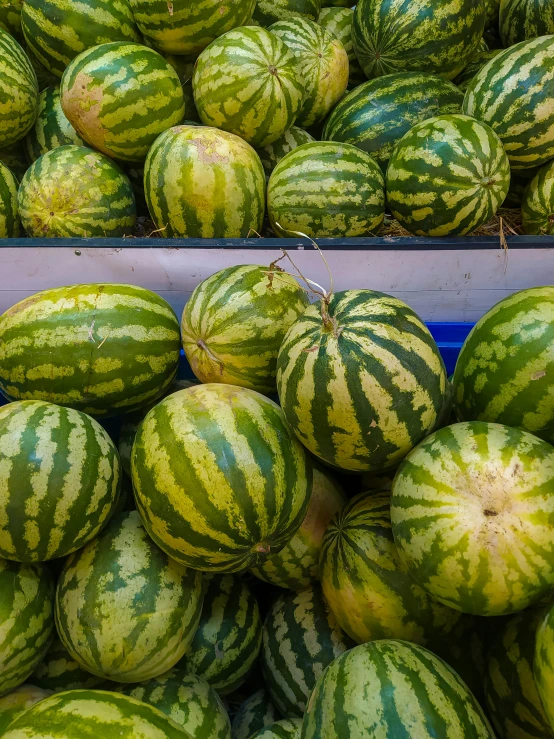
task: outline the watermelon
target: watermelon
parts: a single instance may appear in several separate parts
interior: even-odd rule
[[[302,722],[299,719],[289,718],[287,719],[283,719],[263,728],[252,736],[251,739],[300,739],[300,734]]]
[[[28,167],[23,140],[21,140],[7,147],[0,148],[0,162],[4,163],[11,171],[12,173],[19,182],[24,175]]]
[[[355,9],[352,30],[354,49],[366,76],[370,79],[394,72],[423,72],[440,75],[452,80],[466,65],[476,50],[482,38],[485,25],[485,3],[472,0],[424,0],[408,6],[404,0],[360,0]]]
[[[554,357],[552,346],[554,335],[551,317],[554,306],[554,287],[540,287],[520,291],[501,300],[480,319],[465,341],[458,359],[453,380],[455,411],[460,420],[484,420],[521,428],[553,444],[554,440],[554,402],[549,370]]]
[[[470,83],[481,69],[492,59],[498,54],[500,53],[501,49],[487,49],[478,51],[472,58],[468,64],[460,74],[454,79],[454,83],[460,90],[460,91],[465,93]]]
[[[550,606],[537,628],[536,637],[533,670],[535,682],[547,721],[554,733],[554,606]]]
[[[294,149],[277,164],[270,178],[268,186],[268,210],[271,225],[276,234],[282,236],[297,232],[316,238],[365,236],[377,233],[384,220],[385,197],[383,176],[377,164],[369,155],[352,145],[325,141],[305,144]]]
[[[313,21],[303,18],[292,18],[274,23],[268,30],[279,37],[293,52],[300,63],[304,79],[305,93],[302,105],[296,119],[296,124],[305,128],[321,124],[343,96],[348,84],[349,76],[349,63],[347,53],[342,43],[334,35]]]
[[[494,734],[480,706],[463,681],[439,658],[423,647],[399,640],[378,640],[356,647],[335,660],[319,680],[310,700],[301,731],[301,739],[338,739],[376,736],[399,737],[438,737],[444,739],[495,739]]]
[[[513,170],[528,169],[545,163],[554,157],[554,107],[544,103],[554,97],[554,34],[522,42],[499,53],[479,71],[466,90],[463,107],[465,113],[491,126],[501,139]]]
[[[187,569],[170,559],[151,542],[142,526],[137,511],[116,514],[99,537],[67,560],[58,583],[55,606],[56,624],[61,641],[72,657],[85,669],[98,677],[125,683],[140,682],[161,675],[178,662],[190,645],[199,621],[202,605],[202,577],[200,573]]]
[[[275,266],[239,265],[218,271],[196,287],[184,309],[181,326],[183,346],[192,370],[201,382],[220,382],[247,387],[265,393],[276,392],[276,367],[278,351],[287,330],[309,303],[306,293],[294,279]]]
[[[461,110],[463,95],[452,83],[435,75],[417,72],[402,72],[386,75],[366,82],[348,94],[336,107],[327,120],[323,133],[323,139],[348,143],[354,145],[370,154],[386,173],[388,162],[398,142],[414,125],[426,119],[440,115],[457,113]]]
[[[346,496],[341,487],[328,470],[314,464],[312,492],[308,509],[302,525],[290,541],[279,553],[271,557],[263,564],[250,571],[260,579],[276,586],[298,590],[309,586],[313,580],[319,579],[319,560],[324,532],[335,514],[342,508],[346,501]]]
[[[52,643],[44,659],[37,667],[29,679],[30,683],[45,691],[57,693],[69,690],[89,688],[94,688],[102,684],[103,678],[96,676],[82,668],[78,662],[74,660],[58,638],[56,637]]]
[[[25,681],[44,657],[49,646],[54,628],[53,606],[54,592],[54,584],[50,573],[40,565],[21,564],[0,559],[0,696],[5,695]]]
[[[119,494],[121,468],[116,448],[105,430],[91,417],[79,411],[38,400],[12,402],[0,409],[0,556],[20,562],[38,562],[66,556],[83,546],[97,535],[112,514]],[[39,377],[41,368],[35,367]]]
[[[402,226],[415,235],[432,236],[451,236],[468,234],[491,219],[503,202],[509,190],[510,176],[510,163],[499,138],[490,127],[467,116],[454,114],[438,116],[417,124],[402,138],[391,157],[386,176],[387,199],[392,213]]]
[[[20,686],[0,699],[0,732],[3,734],[13,721],[33,705],[47,697],[52,693],[32,685],[25,684]]]
[[[311,466],[303,447],[291,434],[281,410],[274,402],[251,390],[224,384],[209,384],[194,387],[171,395],[151,410],[139,428],[132,451],[131,467],[137,506],[150,536],[170,556],[186,565],[206,571],[233,572],[244,570],[263,562],[269,555],[280,551],[301,525],[308,506],[312,480]]]
[[[27,56],[22,48],[12,36],[0,27],[0,72],[2,80],[2,94],[0,98],[0,147],[6,147],[22,139],[32,127],[36,119],[39,93],[36,75]]]
[[[523,41],[554,33],[554,6],[547,0],[501,0],[499,15],[499,29],[502,42],[506,48]]]
[[[278,717],[277,712],[271,701],[270,696],[264,687],[253,694],[241,704],[232,722],[232,739],[249,739],[255,733],[266,726],[276,721]]]
[[[139,684],[122,686],[119,692],[151,705],[169,716],[173,721],[184,729],[195,739],[231,739],[231,724],[225,708],[217,693],[205,680],[198,676],[179,669],[173,669],[157,678]]]
[[[25,0],[22,11],[22,29],[27,43],[34,55],[43,66],[60,79],[65,69],[78,54],[94,46],[116,41],[139,42],[140,38],[127,0],[90,0],[84,4],[81,0]]]
[[[11,170],[2,162],[0,162],[0,238],[12,238],[20,236],[21,226],[18,211],[17,192],[18,194],[18,182]]]
[[[70,63],[62,77],[60,91],[62,108],[70,123],[85,141],[110,157],[127,162],[143,162],[155,139],[167,129],[182,122],[185,112],[184,96],[178,73],[160,54],[139,44],[115,42],[94,47],[83,52]]]
[[[400,466],[394,480],[391,501],[391,516],[393,533],[400,556],[414,578],[433,598],[457,610],[483,616],[507,615],[532,605],[554,588],[554,450],[549,444],[526,432],[498,424],[474,421],[446,427],[432,434],[407,456]]]
[[[320,459],[340,469],[379,472],[395,466],[433,428],[442,405],[446,386],[446,372],[438,349],[429,331],[415,313],[403,302],[385,294],[368,290],[352,290],[337,293],[309,307],[287,332],[278,356],[277,382],[281,404],[288,422],[303,444]]]
[[[128,696],[108,691],[83,689],[64,692],[53,695],[38,703],[14,721],[1,739],[21,739],[26,736],[35,739],[90,739],[101,737],[107,739],[192,739],[191,735],[154,707]]]
[[[3,0],[2,4],[0,7],[0,27],[19,40],[21,40],[22,35],[21,24],[21,13],[23,2],[23,0]]]
[[[265,620],[263,629],[262,668],[266,684],[274,704],[283,715],[302,717],[312,691],[325,668],[343,653],[356,645],[342,631],[321,590],[321,586],[317,583],[297,593],[288,593],[281,596],[274,602]]]
[[[321,7],[321,0],[257,0],[254,10],[253,19],[262,26],[269,26],[275,22],[278,21],[296,17],[306,18],[313,21],[317,20]]]
[[[521,208],[524,232],[528,234],[554,235],[554,161],[542,166],[527,186],[523,195]]]
[[[262,165],[256,152],[244,141],[233,134],[211,128],[184,125],[172,128],[159,137],[150,150],[145,165],[145,193],[149,211],[154,222],[164,237],[175,238],[244,238],[261,231],[264,217],[266,181]]]
[[[247,586],[238,576],[233,575],[209,576],[206,584],[202,614],[199,625],[191,644],[178,666],[203,678],[221,695],[230,694],[242,685],[251,673],[260,652],[262,637],[262,623],[256,598]]]
[[[263,147],[277,140],[293,125],[302,108],[305,92],[304,76],[301,62],[279,37],[262,28],[254,27],[243,27],[227,33],[212,43],[197,59],[193,79],[193,87],[196,106],[202,122],[240,136],[254,147]]]
[[[23,47],[34,70],[37,78],[39,92],[41,92],[48,87],[59,85],[59,77],[53,74],[42,65],[38,60],[25,41]]]
[[[347,53],[349,61],[349,86],[353,87],[367,80],[359,63],[354,50],[352,38],[352,25],[354,10],[349,6],[350,2],[346,2],[347,7],[323,7],[316,22],[341,41]]]
[[[40,93],[37,119],[34,126],[25,138],[25,146],[28,158],[32,163],[47,152],[55,148],[66,145],[86,146],[85,142],[77,133],[66,117],[61,107],[60,92],[59,87],[48,87]]]
[[[486,14],[485,29],[498,28],[499,18],[499,14],[500,4],[501,0],[484,0]]]
[[[116,415],[145,406],[159,398],[173,382],[178,367],[180,346],[179,324],[174,312],[165,300],[149,290],[129,285],[105,284],[90,284],[49,289],[25,299],[6,311],[0,318],[0,390],[9,400],[40,399],[72,407],[94,416]]]
[[[192,80],[194,69],[194,61],[190,61],[187,57],[165,54],[166,61],[174,68],[178,75],[181,82],[185,103],[185,110],[186,120],[182,122],[189,124],[194,123],[200,123],[200,118],[194,100]]]
[[[275,167],[284,156],[294,149],[303,144],[310,143],[315,141],[314,137],[306,131],[296,126],[292,126],[289,130],[284,133],[281,137],[271,144],[257,150],[258,155],[259,155],[267,177],[269,178]]]

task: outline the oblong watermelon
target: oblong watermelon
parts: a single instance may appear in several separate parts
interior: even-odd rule
[[[536,175],[527,185],[523,194],[521,206],[523,227],[526,234],[554,235],[554,163],[550,162],[542,166]]]
[[[3,734],[14,720],[32,706],[50,695],[51,692],[29,684],[23,684],[0,699],[0,731]]]
[[[274,723],[263,728],[253,735],[250,739],[300,739],[300,735],[302,722],[297,718],[289,718],[285,719],[282,719]]]
[[[23,138],[32,127],[36,119],[39,93],[37,80],[35,72],[27,56],[22,48],[8,32],[0,28],[0,73],[2,80],[2,94],[0,98],[0,147],[6,147]]]
[[[253,20],[263,26],[269,26],[275,22],[295,17],[307,18],[314,21],[317,20],[321,7],[321,0],[257,0],[254,10]]]
[[[517,43],[534,38],[554,33],[554,6],[547,0],[501,0],[499,14],[499,27],[500,35],[503,45],[507,48]]]
[[[15,238],[20,236],[21,226],[18,209],[18,183],[13,173],[4,163],[0,161],[0,238]]]
[[[272,703],[269,694],[265,688],[261,688],[246,699],[240,706],[233,719],[232,726],[232,739],[249,739],[255,733],[261,729],[275,722],[278,718],[277,710]]]
[[[350,7],[350,1],[347,0],[346,7],[323,7],[316,22],[341,41],[347,53],[349,61],[349,86],[354,87],[366,81],[366,77],[359,63],[354,50],[352,38],[352,25],[354,10]]]
[[[310,143],[315,141],[314,137],[309,133],[303,129],[296,126],[291,126],[281,137],[271,144],[256,150],[259,155],[267,177],[269,177],[280,160],[287,154],[294,149],[303,144]]]
[[[94,688],[101,685],[104,681],[102,677],[98,677],[87,671],[75,660],[71,656],[57,636],[49,648],[44,659],[37,667],[29,679],[30,683],[46,691],[58,693],[68,690]]]
[[[25,138],[25,149],[30,162],[34,162],[46,152],[58,147],[66,145],[87,146],[84,141],[75,130],[63,112],[61,104],[59,87],[48,87],[40,93],[37,118],[33,127]]]
[[[543,709],[550,727],[554,732],[554,606],[550,606],[537,627],[533,669],[533,674]]]

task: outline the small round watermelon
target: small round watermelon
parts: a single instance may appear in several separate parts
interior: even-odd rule
[[[269,694],[265,688],[261,688],[246,699],[240,706],[233,719],[232,726],[232,739],[250,739],[252,735],[261,729],[275,722],[278,718],[278,714],[276,709],[272,703]]]
[[[526,234],[554,235],[554,161],[542,166],[535,176],[527,185],[523,193],[521,205],[523,227]]]
[[[30,162],[34,162],[47,152],[55,148],[66,145],[86,146],[86,142],[79,136],[65,115],[61,106],[60,91],[59,87],[48,87],[40,93],[36,123],[25,138],[25,144],[26,152]]]
[[[0,161],[0,238],[15,238],[20,236],[21,226],[18,209],[18,182],[11,170],[4,163]]]
[[[316,141],[313,136],[303,129],[296,126],[293,126],[274,142],[256,151],[259,155],[267,177],[270,177],[275,167],[284,156],[294,149],[304,144]]]
[[[18,717],[22,714],[29,708],[50,695],[51,691],[44,690],[31,684],[23,684],[1,698],[0,699],[0,732],[3,734],[13,722]]]
[[[37,115],[39,90],[35,72],[27,56],[22,48],[8,32],[0,28],[0,72],[2,80],[2,94],[0,98],[0,147],[5,147],[15,143],[24,137],[34,124]]]
[[[262,26],[269,26],[278,21],[296,17],[306,18],[316,22],[321,8],[321,0],[257,0],[255,5],[253,19]]]
[[[67,690],[86,688],[94,688],[101,685],[104,681],[102,677],[97,677],[83,668],[77,661],[73,659],[57,636],[52,643],[44,659],[37,667],[29,679],[29,683],[49,692],[63,692]]]
[[[354,50],[352,38],[352,24],[354,11],[350,6],[350,0],[346,0],[340,8],[336,2],[336,7],[323,7],[316,22],[341,41],[347,53],[349,61],[349,87],[352,88],[366,81],[366,77],[359,63]]]

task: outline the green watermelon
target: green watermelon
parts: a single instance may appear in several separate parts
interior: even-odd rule
[[[94,416],[116,415],[143,407],[159,398],[173,382],[178,367],[180,346],[179,321],[166,301],[151,291],[130,285],[104,284],[90,284],[49,289],[25,299],[6,311],[0,318],[0,390],[9,400],[40,399],[72,407]]]
[[[82,668],[78,662],[74,660],[58,638],[56,637],[52,643],[44,659],[37,667],[29,679],[30,683],[45,691],[58,693],[68,690],[94,688],[103,684],[103,678],[96,676]]]
[[[55,148],[66,145],[86,146],[85,142],[77,133],[63,112],[61,104],[59,87],[49,87],[41,92],[39,99],[38,115],[34,126],[25,138],[25,146],[28,158],[32,163],[47,152]]]
[[[65,69],[78,54],[97,45],[118,41],[139,42],[140,38],[127,0],[89,0],[85,3],[80,0],[25,0],[22,11],[22,27],[26,42],[34,55],[43,66],[60,79]]]
[[[232,739],[249,739],[255,733],[266,726],[275,722],[278,718],[277,712],[271,701],[270,696],[264,687],[253,694],[241,704],[232,722]]]
[[[152,219],[165,238],[244,238],[261,231],[265,212],[265,198],[266,182],[263,168],[256,152],[242,139],[232,134],[212,128],[185,125],[172,128],[159,137],[150,150],[145,167],[145,196]]]
[[[523,195],[521,207],[524,232],[528,234],[554,235],[554,161],[542,166],[536,175],[527,185]]]
[[[116,448],[105,430],[93,419],[80,411],[37,400],[11,402],[0,409],[0,508],[3,512],[0,525],[0,556],[20,562],[39,562],[66,556],[83,546],[98,534],[112,514],[119,495],[121,468]],[[45,368],[35,367],[38,376]]]
[[[521,428],[553,444],[554,440],[554,415],[553,388],[550,377],[550,369],[554,356],[553,342],[554,328],[551,318],[554,307],[554,287],[541,287],[520,291],[500,301],[481,318],[466,339],[457,362],[453,380],[455,411],[460,420],[484,420]]]
[[[22,139],[14,144],[6,147],[0,148],[0,162],[4,163],[11,171],[19,183],[21,180],[29,166],[27,160]]]
[[[501,0],[499,15],[499,29],[502,42],[506,48],[523,41],[554,33],[554,7],[549,0]]]
[[[262,26],[269,26],[278,21],[296,17],[306,18],[316,22],[321,8],[321,0],[257,0],[255,5],[253,17],[255,22],[259,23]]]
[[[346,7],[323,7],[316,22],[341,41],[347,53],[349,61],[349,86],[353,87],[367,80],[359,63],[354,50],[352,38],[352,25],[354,10],[350,7],[350,2],[347,0]]]
[[[20,41],[22,39],[21,20],[21,15],[23,0],[4,0],[0,6],[0,28],[6,31]]]
[[[549,444],[523,431],[498,424],[475,421],[446,427],[432,434],[407,456],[400,466],[393,483],[391,502],[392,531],[400,556],[416,582],[438,601],[463,612],[484,616],[507,615],[532,605],[554,588],[554,450]]]
[[[416,123],[440,115],[457,113],[461,110],[463,95],[453,84],[437,76],[418,72],[401,72],[383,76],[366,82],[348,94],[336,107],[327,120],[323,133],[323,139],[352,144],[370,154],[380,165],[384,172],[395,147],[401,139]]]
[[[454,114],[435,117],[415,125],[401,140],[392,154],[386,174],[387,199],[392,213],[402,226],[415,235],[430,236],[452,236],[468,234],[491,219],[503,202],[509,190],[510,176],[510,165],[500,139],[490,127],[467,116]]]
[[[262,148],[257,150],[267,177],[269,177],[280,160],[291,151],[301,145],[315,141],[314,137],[304,129],[294,126],[287,131],[276,141]]]
[[[200,118],[194,100],[192,83],[192,79],[194,70],[194,61],[190,61],[187,57],[165,54],[166,60],[176,71],[180,79],[185,102],[185,111],[186,119],[183,123],[191,124],[193,122],[200,123]]]
[[[0,697],[25,682],[44,657],[48,649],[54,628],[53,606],[54,592],[54,583],[48,570],[40,565],[21,564],[14,562],[0,559]]]
[[[460,74],[454,79],[454,83],[460,90],[460,91],[465,93],[470,83],[481,69],[492,59],[498,54],[500,53],[501,49],[485,49],[477,52],[472,58],[468,64]]]
[[[554,733],[554,606],[551,606],[547,611],[537,629],[533,668],[534,679],[547,721]]]
[[[377,736],[407,738],[439,737],[445,739],[495,739],[494,734],[480,706],[463,681],[439,658],[423,647],[397,640],[377,640],[354,648],[334,661],[319,680],[310,700],[301,731],[301,739],[354,739]]]
[[[260,652],[262,637],[262,623],[256,598],[247,586],[238,576],[231,575],[209,576],[205,590],[203,610],[199,625],[194,637],[179,666],[203,678],[221,695],[230,694],[242,685],[251,673]]]
[[[395,466],[408,452],[432,430],[442,405],[446,386],[446,372],[438,349],[429,331],[415,313],[403,302],[385,294],[368,290],[352,290],[338,293],[309,307],[292,326],[285,337],[278,356],[277,382],[281,404],[288,422],[303,444],[320,459],[340,469],[379,472]]]
[[[18,203],[17,199],[18,187],[18,182],[11,170],[4,163],[0,161],[0,239],[20,237],[21,225],[18,210]]]
[[[500,0],[484,0],[486,14],[485,29],[498,28],[499,16]]]
[[[274,402],[251,390],[224,384],[209,384],[194,387],[169,396],[150,411],[137,432],[131,459],[133,482],[138,509],[150,535],[157,544],[173,558],[196,569],[219,572],[245,570],[262,562],[271,554],[279,552],[292,537],[303,521],[308,506],[312,480],[311,466],[303,447],[291,434],[281,410]]]
[[[276,392],[276,367],[278,351],[287,330],[309,304],[307,295],[294,278],[288,276],[277,266],[239,265],[218,271],[195,288],[183,312],[181,328],[183,346],[192,370],[201,382],[221,382],[250,388],[262,393]]]
[[[300,734],[302,722],[299,719],[290,718],[286,719],[283,719],[263,728],[252,736],[251,739],[300,739],[301,734]]]
[[[384,219],[385,199],[383,176],[377,164],[369,155],[352,145],[325,141],[305,144],[294,149],[277,164],[270,178],[268,186],[268,210],[271,226],[277,235],[286,236],[293,232],[299,232],[313,238],[366,236],[377,233]]]
[[[554,97],[554,35],[549,35],[517,44],[499,53],[476,74],[466,91],[463,107],[464,113],[480,120],[492,127],[501,139],[513,170],[528,169],[545,163],[554,157],[554,107],[544,103]]]
[[[177,663],[190,645],[199,621],[202,605],[202,575],[171,560],[152,543],[141,524],[138,513],[134,511],[116,515],[98,538],[73,555],[67,560],[58,582],[55,607],[56,623],[61,641],[72,657],[86,670],[107,680],[126,683],[140,682],[161,675]]]
[[[0,699],[0,731],[2,735],[13,721],[33,705],[47,697],[52,693],[29,684],[24,684],[15,689]]]
[[[193,87],[196,106],[203,123],[238,135],[255,147],[263,147],[277,140],[293,125],[302,108],[305,92],[304,76],[301,62],[279,37],[262,28],[252,27],[243,27],[229,32],[212,43],[197,59],[193,79]]]
[[[48,87],[59,85],[59,77],[53,74],[40,63],[29,47],[25,41],[23,47],[32,66],[37,77],[39,93]]]
[[[34,124],[37,113],[39,91],[36,75],[27,56],[22,48],[8,32],[0,28],[0,73],[2,80],[2,94],[0,98],[0,147],[5,147],[15,143],[24,137]]]

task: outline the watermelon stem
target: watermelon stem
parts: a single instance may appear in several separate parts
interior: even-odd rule
[[[252,552],[260,554],[269,554],[271,547],[269,543],[267,542],[261,542],[252,547]]]

